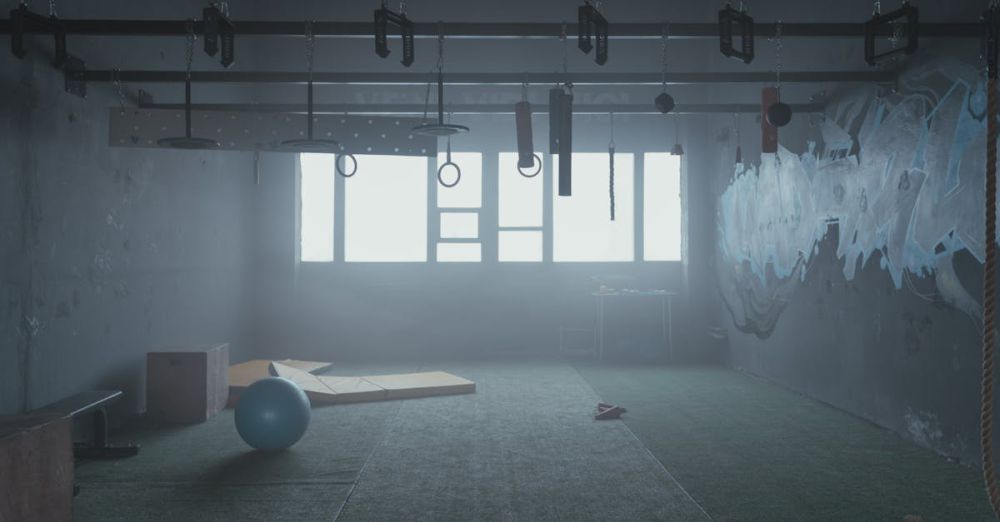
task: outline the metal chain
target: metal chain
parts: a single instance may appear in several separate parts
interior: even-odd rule
[[[564,76],[568,76],[568,51],[567,44],[568,46],[567,33],[567,23],[563,20],[561,27],[561,31],[559,37],[562,43],[562,70]]]
[[[776,45],[776,79],[777,87],[780,96],[781,83],[782,61],[782,21],[778,20],[776,23],[775,33]]]
[[[306,54],[308,77],[309,81],[312,81],[313,75],[313,70],[315,47],[315,38],[313,32],[312,21],[307,21],[305,24],[306,48]]]
[[[121,79],[120,70],[116,67],[112,72],[113,84],[116,89],[119,101],[121,114],[125,114],[125,96],[123,90],[123,85]]]
[[[56,8],[56,0],[49,0],[48,4],[49,10],[49,15],[54,18],[57,17]]]
[[[669,34],[669,21],[665,21],[662,27],[662,60],[661,81],[663,92],[666,92],[667,88],[667,77],[668,55],[667,50]]]
[[[431,88],[431,82],[429,78],[426,87],[424,103],[423,116],[422,118],[423,122],[426,122],[428,113],[430,92]],[[429,76],[433,74],[430,72]]]
[[[187,37],[186,60],[186,80],[191,80],[191,72],[193,60],[194,48],[196,37],[194,31],[194,20],[188,19],[186,23]]]
[[[222,15],[228,18],[229,16],[229,3],[225,0],[220,0],[222,1],[211,2],[211,5],[217,8]]]
[[[438,54],[437,67],[439,72],[443,71],[444,59],[444,48],[445,38],[444,33],[443,22],[438,22]]]
[[[880,1],[876,0],[874,3],[873,13],[876,17],[881,15],[881,8]]]
[[[399,14],[401,15],[405,15],[406,13],[406,4],[405,0],[401,0],[400,2],[399,9]]]

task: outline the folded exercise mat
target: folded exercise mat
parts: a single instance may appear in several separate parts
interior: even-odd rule
[[[475,393],[475,382],[445,372],[439,371],[404,374],[352,377],[328,376],[317,376],[278,362],[270,363],[269,370],[270,375],[283,377],[297,383],[306,392],[313,404],[348,403],[413,398],[441,395]]]
[[[273,362],[269,360],[253,360],[230,366],[228,371],[229,383],[229,399],[227,407],[233,407],[240,392],[254,382],[258,380],[269,376],[269,365]],[[287,367],[308,373],[319,373],[332,367],[332,363],[286,359],[277,362]]]

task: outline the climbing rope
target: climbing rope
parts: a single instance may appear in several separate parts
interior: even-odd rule
[[[608,153],[609,155],[609,190],[610,212],[610,220],[615,222],[615,174],[614,157],[615,153],[614,130],[614,114],[609,112],[610,130],[610,137]]]
[[[983,315],[983,346],[981,435],[983,475],[992,508],[995,514],[1000,518],[1000,488],[997,483],[997,476],[993,457],[994,357],[996,337],[995,301],[996,297],[996,267],[997,247],[996,224],[997,215],[996,202],[997,180],[997,140],[1000,135],[997,118],[1000,113],[1000,100],[998,100],[996,71],[991,71],[987,84],[988,104],[988,122],[986,184],[985,241],[986,255],[984,269]]]

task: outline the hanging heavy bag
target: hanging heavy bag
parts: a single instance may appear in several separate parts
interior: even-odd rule
[[[532,127],[530,102],[522,101],[515,104],[515,112],[516,134],[518,150],[518,169],[529,169],[533,167],[535,161],[534,157]]]

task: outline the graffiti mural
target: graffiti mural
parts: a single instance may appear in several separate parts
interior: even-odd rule
[[[970,66],[951,62],[933,62],[910,70],[901,77],[899,92],[881,96],[879,87],[865,85],[840,94],[829,106],[807,151],[797,155],[781,147],[776,154],[763,154],[758,165],[736,165],[733,179],[722,195],[717,215],[720,289],[738,329],[768,337],[831,226],[838,228],[836,254],[844,263],[844,278],[853,280],[856,269],[877,254],[881,268],[888,272],[898,290],[909,277],[934,278],[941,300],[977,318],[980,314],[977,300],[959,282],[951,261],[954,253],[966,249],[982,263],[984,251],[985,90],[982,75]]]

